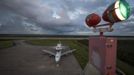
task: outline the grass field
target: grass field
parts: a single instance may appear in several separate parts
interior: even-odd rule
[[[0,49],[12,47],[10,46],[13,46],[13,42],[10,40],[0,40]]]
[[[129,65],[129,64],[126,63],[120,60],[117,60],[117,67],[121,69],[126,75],[134,75],[134,67]]]
[[[117,53],[118,53],[117,56],[119,59],[133,66],[134,66],[134,40],[119,40],[118,42],[118,46],[117,50],[118,48]]]

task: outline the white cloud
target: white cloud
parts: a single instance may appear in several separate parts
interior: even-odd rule
[[[53,18],[60,19],[62,17],[60,16],[59,16],[55,11],[52,16]]]
[[[90,30],[91,30],[89,27],[89,31],[86,29],[85,30],[86,26],[84,24],[86,23],[84,23],[86,15],[90,14],[91,13],[96,13],[100,15],[101,16],[104,11],[107,7],[107,6],[113,2],[115,1],[105,0],[107,1],[103,0],[11,0],[1,0],[7,5],[11,8],[15,10],[12,10],[20,14],[26,17],[23,17],[23,20],[32,19],[32,21],[36,22],[42,25],[42,27],[38,26],[40,25],[32,24],[23,24],[28,28],[24,28],[32,33],[36,32],[40,33],[47,29],[48,26],[52,31],[54,33],[59,30],[63,31],[65,33],[70,30],[71,31],[71,29],[73,33],[73,29],[76,34],[86,34],[91,33]],[[128,19],[132,21],[121,23],[123,24],[119,23],[121,26],[120,26],[116,28],[123,29],[125,28],[128,23],[129,25],[130,26],[134,24],[134,23],[132,19],[134,19],[134,15],[133,15]],[[12,20],[12,22],[17,22],[14,20]],[[69,30],[68,24],[70,27],[70,29]],[[80,28],[83,28],[83,30],[82,32],[82,29]],[[132,28],[128,28],[130,29]],[[43,27],[45,28],[42,28]],[[67,33],[68,35],[68,32]]]
[[[82,1],[82,0],[77,1],[75,0],[72,1],[72,3],[75,2],[77,3],[74,4],[69,6],[69,4],[64,2],[65,1],[58,0],[52,1],[54,0],[43,1],[45,0],[16,0],[8,1],[10,0],[5,0],[6,4],[13,8],[17,11],[18,11],[24,15],[33,19],[40,23],[49,23],[49,22],[53,23],[51,22],[55,23],[55,22],[59,24],[64,24],[65,22],[65,24],[70,22],[70,20],[76,20],[82,16],[88,13],[87,10],[89,8],[84,8],[83,10],[83,6],[86,6],[84,5],[80,6],[78,5],[83,3],[79,2]],[[90,0],[88,0],[83,0],[84,2],[83,4],[86,4],[84,3]],[[98,1],[94,0],[91,1],[95,2],[99,2]],[[65,13],[63,14],[61,16],[61,13]],[[91,4],[93,3],[89,3],[89,5]],[[68,1],[69,2],[71,3],[71,1]],[[104,1],[99,1],[101,2],[102,2]],[[72,9],[74,10],[69,10]]]
[[[77,8],[73,11],[68,11],[68,15],[71,20],[75,20],[79,18],[83,15],[87,14],[88,12],[85,10],[81,8]]]

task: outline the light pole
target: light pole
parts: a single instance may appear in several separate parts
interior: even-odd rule
[[[113,30],[112,25],[113,27],[114,23],[120,22],[128,19],[130,15],[130,7],[128,3],[124,0],[117,0],[107,8],[104,12],[102,16],[103,20],[107,22],[104,24],[99,24],[100,20],[101,22],[101,17],[98,15],[94,13],[91,14],[87,16],[85,21],[86,23],[89,27],[93,27],[94,28],[94,32],[99,32],[100,34],[100,36],[98,37],[90,37],[89,40],[89,56],[90,64],[91,64],[99,71],[101,75],[116,75],[116,53],[117,43],[117,39],[112,37],[106,37],[102,34],[105,32],[112,32]],[[94,75],[96,75],[95,73]]]

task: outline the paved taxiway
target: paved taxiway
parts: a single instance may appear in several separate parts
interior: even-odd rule
[[[82,68],[81,70],[80,66],[77,61],[73,55],[69,55],[64,57],[62,57],[60,64],[59,68],[58,66],[57,68],[56,65],[54,61],[54,58],[52,57],[47,56],[49,55],[43,55],[42,50],[48,47],[44,46],[39,46],[31,45],[24,42],[26,41],[20,40],[19,41],[15,41],[15,43],[16,45],[12,47],[4,49],[0,49],[0,75],[81,75],[82,73]]]

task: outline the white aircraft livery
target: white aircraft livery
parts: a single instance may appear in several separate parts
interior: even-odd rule
[[[57,52],[52,52],[48,50],[43,50],[43,52],[44,52],[51,55],[55,57],[55,61],[58,67],[59,63],[60,60],[62,55],[63,56],[69,54],[75,51],[77,49],[68,50],[64,52],[63,51],[62,53],[63,49],[68,49],[66,47],[62,45],[60,41],[59,40],[59,44],[58,42],[57,45],[53,47],[52,45],[52,48]]]

